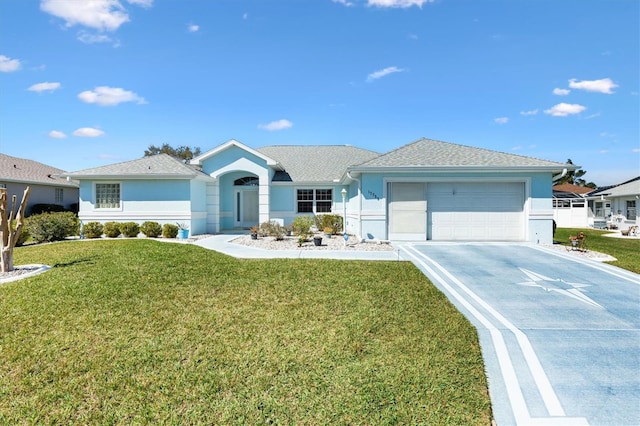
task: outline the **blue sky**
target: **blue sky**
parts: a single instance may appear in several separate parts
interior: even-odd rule
[[[1,0],[0,5],[0,152],[31,159],[70,171],[139,158],[149,145],[197,146],[206,151],[233,138],[255,148],[276,144],[349,144],[383,153],[423,137],[563,162],[569,158],[587,170],[586,178],[600,185],[618,183],[640,174],[640,33],[640,3],[636,0],[435,0]]]

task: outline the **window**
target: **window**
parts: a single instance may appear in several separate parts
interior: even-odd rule
[[[259,178],[255,177],[248,176],[246,177],[240,178],[235,180],[234,182],[234,186],[258,186],[259,184]]]
[[[96,208],[107,209],[120,208],[120,183],[97,183],[95,187],[96,189],[96,201],[95,206]]]
[[[0,189],[6,189],[6,184],[4,183],[0,183]]]
[[[636,206],[636,201],[634,200],[627,200],[626,203],[626,219],[628,220],[632,220],[636,219],[637,215]]]
[[[64,202],[64,195],[63,188],[55,188],[55,201],[53,201],[57,204],[61,204],[61,206]]]
[[[571,206],[570,202],[569,200],[555,199],[553,201],[553,207],[556,208],[570,208]]]
[[[332,189],[297,189],[297,213],[331,213],[332,205]]]

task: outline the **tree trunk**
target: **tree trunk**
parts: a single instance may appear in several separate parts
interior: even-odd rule
[[[9,272],[13,270],[13,249],[21,233],[24,222],[24,215],[30,191],[30,187],[28,185],[24,192],[22,200],[15,216],[16,223],[15,228],[11,225],[14,219],[14,210],[16,206],[16,195],[12,197],[11,209],[8,209],[8,196],[6,188],[0,188],[0,248],[1,252],[0,261],[0,272]]]

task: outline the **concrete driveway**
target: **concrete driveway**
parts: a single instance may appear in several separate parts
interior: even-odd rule
[[[449,298],[478,329],[483,355],[486,365],[494,417],[498,425],[640,425],[640,276],[608,265],[567,256],[560,252],[532,245],[475,243],[416,243],[400,245],[402,257],[411,259]]]

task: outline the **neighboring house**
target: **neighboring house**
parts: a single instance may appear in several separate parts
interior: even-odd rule
[[[589,208],[585,196],[594,190],[593,188],[569,184],[561,184],[552,187],[553,193],[553,207],[554,219],[558,227],[567,228],[586,228],[593,225],[593,214]]]
[[[30,193],[27,206],[28,215],[32,206],[36,204],[56,204],[75,211],[77,207],[79,191],[77,182],[59,176],[65,171],[34,161],[10,156],[0,153],[0,187],[8,188],[9,204],[13,195],[17,195],[17,203],[21,202],[25,187],[30,186]]]
[[[625,229],[633,225],[640,225],[640,220],[637,212],[637,208],[640,197],[640,176],[616,185],[598,188],[587,195],[589,207],[593,213],[594,217],[594,222],[593,226],[597,228],[602,228],[614,226],[621,229]]]
[[[331,213],[345,215],[347,231],[363,239],[419,241],[434,240],[527,241],[552,244],[552,178],[572,165],[426,139],[421,139],[384,154],[350,146],[269,146],[255,150],[232,139],[185,164],[164,154],[128,162],[64,174],[80,182],[80,218],[84,221],[138,221],[153,220],[162,223],[188,222],[192,234],[213,233],[237,229],[276,219],[288,224],[298,215]]]

